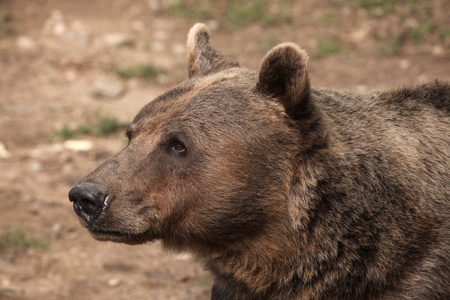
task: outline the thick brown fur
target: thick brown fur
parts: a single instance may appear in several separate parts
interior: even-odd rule
[[[438,81],[414,87],[366,93],[310,87],[306,53],[293,43],[281,44],[267,54],[258,73],[242,68],[215,50],[209,43],[209,31],[203,24],[196,24],[188,35],[189,80],[147,104],[128,127],[129,145],[81,181],[93,185],[107,197],[98,218],[80,218],[96,239],[135,244],[159,239],[167,249],[192,252],[215,277],[212,299],[450,299],[450,88],[448,83]]]

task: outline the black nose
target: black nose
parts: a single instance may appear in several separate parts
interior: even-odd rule
[[[97,188],[95,184],[88,182],[81,181],[74,186],[69,192],[69,199],[73,204],[74,209],[78,216],[88,223],[91,223],[99,217],[103,210],[106,205],[107,200],[109,196],[104,194]]]

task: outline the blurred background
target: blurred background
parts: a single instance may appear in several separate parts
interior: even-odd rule
[[[159,243],[134,246],[95,242],[80,225],[67,198],[67,192],[75,182],[126,145],[124,130],[141,106],[187,78],[186,39],[189,28],[196,22],[205,22],[211,30],[213,45],[225,54],[237,60],[244,66],[257,70],[262,59],[269,49],[279,43],[290,41],[302,46],[310,54],[310,76],[312,85],[362,90],[381,89],[424,82],[438,78],[449,81],[450,75],[450,0],[273,0],[221,0],[215,1],[173,0],[0,0],[0,299],[209,299],[212,280],[189,255],[163,252]]]

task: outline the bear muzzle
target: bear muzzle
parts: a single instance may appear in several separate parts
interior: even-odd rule
[[[109,194],[104,194],[98,189],[96,185],[90,182],[80,181],[70,190],[68,195],[70,200],[73,204],[74,210],[81,219],[90,225],[100,216],[104,209],[107,205],[109,198]]]

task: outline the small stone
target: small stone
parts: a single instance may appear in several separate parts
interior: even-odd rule
[[[53,35],[57,36],[61,36],[66,33],[67,29],[65,23],[61,22],[58,22],[54,24],[52,31]]]
[[[31,171],[38,172],[42,170],[42,165],[39,161],[35,160],[34,160],[30,162],[29,167]]]
[[[93,146],[91,141],[87,140],[68,140],[64,142],[64,148],[74,151],[87,151],[91,150]]]
[[[369,32],[368,28],[360,28],[344,36],[344,40],[347,42],[360,43],[366,40]]]
[[[400,61],[400,67],[404,70],[409,69],[410,65],[410,64],[409,60],[405,59],[404,59]]]
[[[22,51],[31,51],[36,49],[37,47],[37,43],[31,38],[27,36],[19,36],[17,39],[16,44],[17,42],[17,47]]]
[[[184,54],[186,50],[186,48],[185,44],[184,44],[178,43],[180,44],[176,44],[172,46],[172,52],[176,55]]]
[[[53,230],[51,231],[58,232],[61,230],[61,225],[57,223],[53,224],[51,228]]]
[[[437,45],[432,48],[432,55],[435,56],[441,57],[444,56],[444,48],[442,46],[438,45]]]
[[[48,35],[61,36],[67,32],[67,28],[66,23],[65,23],[63,14],[58,10],[54,10],[51,15],[49,19],[45,22],[43,30],[42,29],[43,34]]]
[[[121,283],[121,280],[118,278],[109,278],[107,282],[108,286],[112,287],[117,286]]]
[[[130,39],[126,34],[120,33],[108,33],[103,36],[103,38],[102,38],[105,44],[112,47],[127,43],[131,41],[131,37]]]
[[[10,153],[6,148],[5,144],[1,142],[0,143],[0,158],[6,158],[10,157]]]
[[[125,90],[125,86],[122,82],[114,80],[96,80],[93,85],[93,95],[96,97],[100,98],[104,97],[111,98],[117,98],[121,96],[124,92]]]
[[[64,76],[67,81],[72,82],[76,80],[77,79],[77,75],[74,70],[69,70],[65,72]]]

